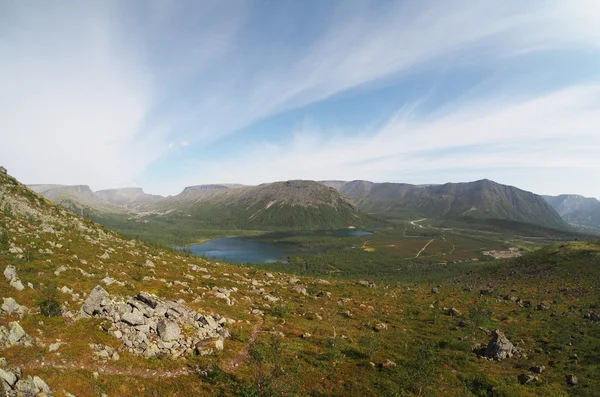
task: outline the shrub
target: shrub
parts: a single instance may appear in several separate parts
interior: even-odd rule
[[[41,284],[40,289],[42,296],[38,302],[38,306],[41,314],[45,316],[50,317],[60,316],[62,313],[62,309],[61,305],[57,299],[57,290],[55,285],[45,285]]]
[[[59,302],[54,299],[50,298],[48,299],[44,299],[39,302],[38,306],[41,314],[45,316],[50,317],[60,316],[62,313],[62,308]]]

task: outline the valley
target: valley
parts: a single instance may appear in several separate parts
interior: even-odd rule
[[[248,396],[361,395],[536,396],[558,395],[593,396],[600,386],[596,372],[600,334],[597,311],[600,258],[599,241],[566,241],[570,231],[539,228],[541,235],[519,234],[524,229],[481,230],[465,227],[446,227],[438,220],[417,218],[387,221],[369,229],[295,230],[204,229],[193,234],[207,242],[225,235],[247,243],[292,246],[302,251],[285,252],[286,261],[258,261],[252,264],[195,256],[190,249],[176,250],[125,237],[51,203],[8,176],[0,176],[0,261],[6,280],[0,284],[3,303],[0,318],[0,354],[5,360],[0,374],[11,381],[3,386],[10,391],[20,388],[58,396],[163,396],[215,395]],[[498,335],[510,339],[508,351],[493,344]],[[160,312],[163,305],[176,311]]]

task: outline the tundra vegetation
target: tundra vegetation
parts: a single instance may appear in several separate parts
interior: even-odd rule
[[[406,247],[391,247],[403,233],[402,227],[357,240],[354,249],[335,251],[320,258],[299,258],[273,267],[238,265],[191,256],[123,236],[48,202],[9,176],[0,174],[0,267],[4,276],[0,284],[0,382],[9,395],[25,394],[76,396],[295,396],[381,395],[391,396],[596,396],[600,387],[600,241],[524,242],[508,241],[482,233],[475,242],[468,242],[472,235],[457,231],[444,235],[433,229],[417,243],[406,242]],[[522,256],[493,260],[479,251],[505,249],[523,244]],[[412,259],[392,260],[393,252],[417,253],[432,238],[431,249]],[[366,240],[373,251],[361,249]]]

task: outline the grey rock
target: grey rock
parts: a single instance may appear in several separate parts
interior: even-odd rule
[[[0,369],[0,379],[4,380],[9,386],[14,387],[17,381],[17,376],[13,373],[9,371],[5,371],[4,369]]]
[[[37,376],[34,376],[33,379],[33,383],[38,390],[45,393],[49,393],[50,391],[50,387],[46,384],[47,383]]]
[[[7,280],[9,280],[9,281],[17,277],[16,269],[15,266],[11,265],[9,265],[5,268],[4,273],[4,274]]]
[[[175,322],[165,319],[161,319],[157,325],[157,331],[162,340],[167,342],[178,339],[180,337],[181,331],[179,327]]]
[[[122,315],[121,318],[122,321],[129,324],[133,326],[145,324],[145,320],[144,316],[141,311],[137,310],[134,310],[133,312]]]
[[[462,312],[457,309],[453,307],[450,310],[449,308],[448,314],[451,316],[461,316],[462,314]]]
[[[7,340],[14,343],[17,343],[27,335],[23,328],[21,326],[18,322],[11,322],[10,324],[9,322],[10,329]]]
[[[513,344],[507,339],[503,332],[499,330],[495,330],[493,333],[493,338],[489,343],[484,353],[485,357],[500,361],[501,360],[512,357],[515,348]]]
[[[541,365],[542,366],[534,366],[530,368],[530,371],[537,374],[542,374],[545,370],[545,366]]]
[[[538,380],[538,377],[530,374],[522,374],[518,376],[518,379],[521,385],[532,383]]]
[[[565,376],[568,387],[569,386],[574,386],[578,384],[579,384],[579,379],[573,374],[569,374]]]
[[[20,279],[16,278],[14,278],[10,280],[10,286],[14,288],[18,291],[20,291],[24,290],[25,287],[24,286]]]
[[[98,285],[93,290],[88,297],[82,307],[82,311],[86,314],[92,316],[101,313],[103,304],[111,299],[107,291],[105,291],[102,287]]]
[[[26,395],[33,395],[37,394],[40,390],[38,389],[34,383],[32,378],[28,377],[27,379],[22,379],[17,382],[15,386],[16,389]]]
[[[8,298],[3,298],[3,303],[1,307],[2,310],[10,314],[15,313],[16,313],[22,310],[22,306],[18,305],[14,299],[14,298],[10,297]]]

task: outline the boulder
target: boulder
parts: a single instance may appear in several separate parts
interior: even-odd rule
[[[9,323],[9,328],[8,341],[13,343],[17,343],[27,335],[23,328],[21,326],[18,322],[13,322]]]
[[[579,382],[578,377],[573,374],[569,374],[565,376],[568,387],[569,386],[574,386],[580,383]]]
[[[121,320],[126,323],[133,326],[145,324],[145,320],[144,316],[141,311],[140,311],[136,309],[132,311],[133,312],[123,314],[121,317]]]
[[[157,331],[162,340],[166,342],[175,340],[179,338],[181,333],[179,326],[175,322],[164,319],[160,319],[157,325]]]
[[[9,280],[9,281],[17,277],[16,269],[15,266],[11,265],[9,265],[5,268],[4,273],[4,274],[7,280]]]
[[[20,279],[16,278],[12,278],[10,281],[10,286],[14,288],[18,291],[20,291],[24,290],[24,286]]]
[[[18,305],[14,299],[14,298],[10,297],[8,298],[3,298],[3,303],[1,307],[2,310],[10,314],[15,313],[22,311],[22,306]]]
[[[501,360],[512,357],[515,351],[515,347],[506,337],[504,333],[499,330],[495,330],[492,334],[492,338],[484,352],[484,356],[488,358],[500,361]]]
[[[37,376],[34,376],[33,379],[33,383],[36,388],[40,391],[45,393],[49,393],[50,391],[50,387],[46,384],[47,383]]]
[[[104,302],[110,301],[110,297],[108,293],[102,287],[98,285],[93,290],[88,297],[82,307],[82,311],[86,314],[92,316],[98,314],[102,312],[102,307]]]
[[[0,379],[4,380],[9,386],[14,387],[17,381],[17,376],[13,373],[9,371],[5,371],[4,369],[0,369]]]

